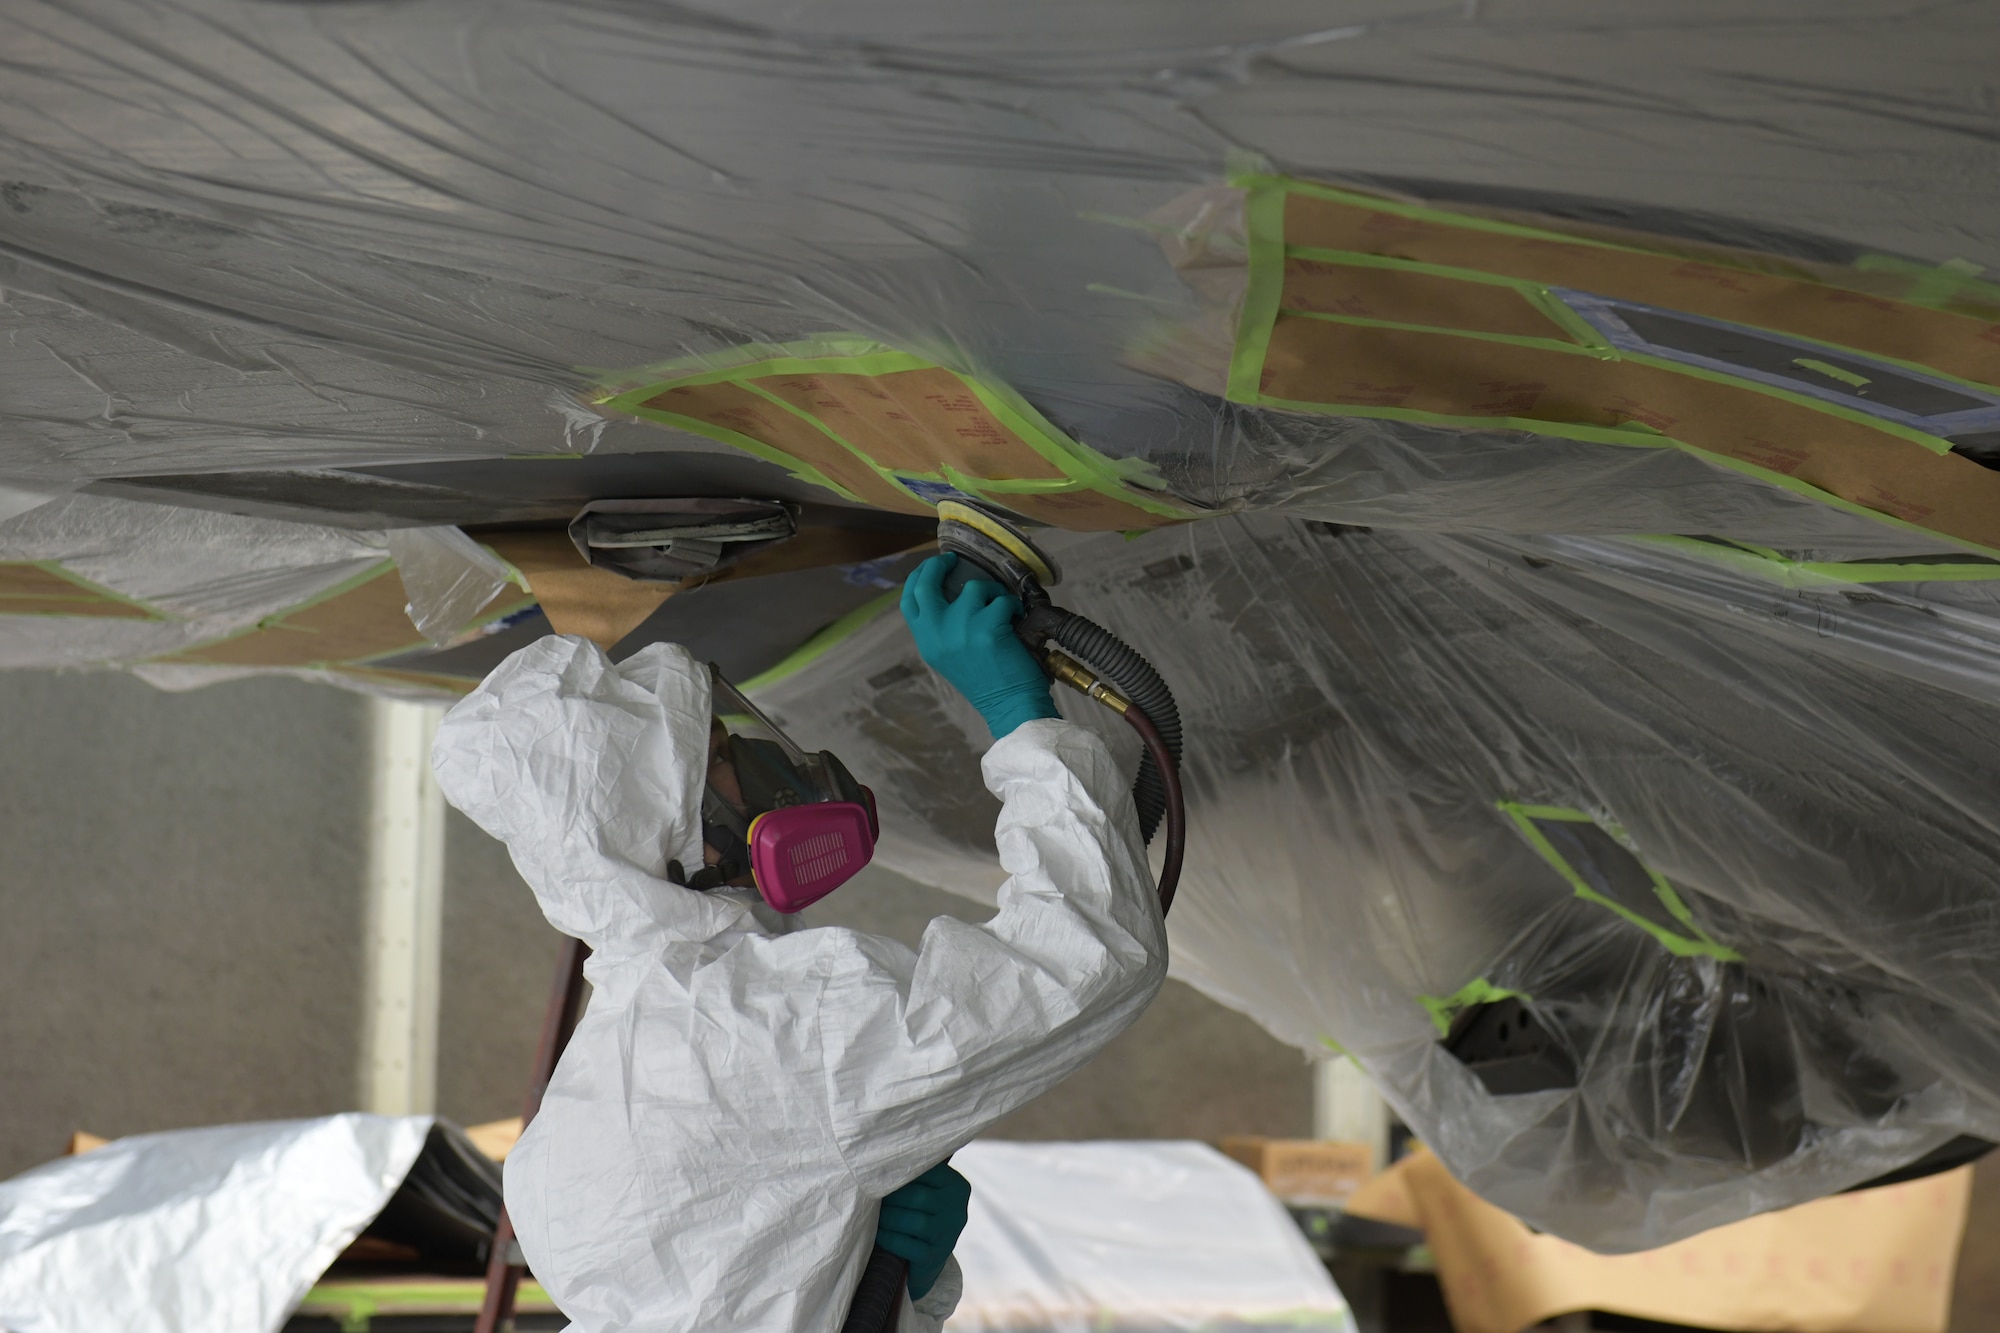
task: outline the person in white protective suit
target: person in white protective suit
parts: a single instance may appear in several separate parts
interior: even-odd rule
[[[935,919],[918,949],[844,928],[797,929],[746,887],[684,888],[681,867],[717,862],[702,833],[713,711],[710,674],[677,645],[655,645],[616,665],[586,640],[549,637],[511,656],[440,725],[434,763],[446,797],[507,846],[552,926],[589,944],[591,999],[534,1120],[505,1164],[505,1196],[528,1263],[575,1328],[589,1333],[838,1330],[878,1232],[878,1206],[996,1121],[1073,1073],[1144,1010],[1165,977],[1165,937],[1125,776],[1097,736],[1056,716],[1044,675],[1012,633],[1013,599],[993,584],[973,583],[949,600],[940,585],[953,556],[924,564],[905,588],[904,609],[925,659],[979,707],[997,738],[981,764],[986,785],[1003,803],[995,834],[1006,879],[987,925]],[[956,1305],[961,1281],[947,1254],[938,1276],[914,1300],[905,1288],[898,1329],[932,1333]]]

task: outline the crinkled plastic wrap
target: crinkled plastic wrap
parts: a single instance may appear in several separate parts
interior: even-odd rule
[[[382,1210],[415,1163],[433,1123],[429,1117],[386,1117],[354,1113],[312,1120],[215,1127],[127,1137],[79,1156],[61,1159],[0,1184],[0,1330],[23,1333],[275,1333],[332,1261]]]
[[[1205,1144],[1181,1142],[1011,1143],[987,1140],[972,1142],[953,1156],[953,1164],[973,1185],[970,1219],[954,1251],[965,1277],[965,1293],[949,1325],[954,1333],[1164,1333],[1167,1329],[1221,1333],[1298,1329],[1353,1333],[1354,1323],[1344,1300],[1291,1219],[1258,1179]]]
[[[1999,682],[1970,665],[1999,624],[1990,583],[1951,583],[1933,605],[1912,584],[1787,587],[1695,554],[1635,541],[1394,535],[1270,517],[1236,517],[1129,541],[1107,536],[1054,544],[1071,576],[1056,590],[1063,603],[1121,631],[1175,685],[1188,735],[1189,863],[1170,923],[1174,971],[1307,1051],[1345,1050],[1364,1064],[1414,1130],[1480,1193],[1541,1227],[1608,1249],[1640,1248],[1850,1185],[1905,1163],[1958,1134],[2000,1132],[1992,967],[2000,937],[1991,910]],[[970,780],[979,722],[920,663],[891,615],[808,671],[761,694],[804,743],[838,750],[882,802],[886,864],[947,888],[990,879],[990,815]],[[1573,1088],[1494,1094],[1440,1040],[1459,1011],[1499,996],[1518,996],[1575,1065]],[[1103,711],[1067,695],[1065,712],[1088,721]]]
[[[1058,593],[1155,657],[1187,714],[1193,838],[1173,935],[1180,974],[1309,1051],[1351,1050],[1461,1178],[1533,1222],[1594,1246],[1636,1247],[1857,1182],[1965,1131],[2000,1137],[1988,1036],[1995,962],[1994,603],[1996,421],[2000,148],[1984,103],[2000,16],[1978,5],[1890,13],[1861,2],[1645,7],[1278,0],[1164,8],[1153,1],[631,5],[613,0],[426,0],[393,6],[62,0],[0,13],[11,73],[0,117],[0,665],[125,665],[168,687],[278,670],[391,692],[467,687],[465,636],[520,626],[478,544],[485,525],[554,525],[597,498],[749,496],[914,516],[962,486],[1073,531],[1156,528],[1146,536],[1057,537],[1071,577]],[[765,691],[800,734],[838,747],[882,796],[887,861],[954,890],[996,885],[977,720],[916,662],[892,617],[863,626],[854,601],[784,629],[798,649]],[[1505,1004],[1533,1019],[1569,1066],[1499,1093],[1448,1047],[1469,1015]],[[1341,296],[1307,312],[1324,353],[1280,365],[1259,348],[1295,266],[1402,275],[1391,308]],[[1615,384],[1565,418],[1536,395],[1612,373],[1675,377],[1711,431],[1769,412],[1787,423],[1731,454]],[[1649,299],[1500,267],[1525,255],[1619,255],[1679,294]],[[1368,217],[1333,254],[1268,204],[1292,191]],[[963,419],[914,449],[889,374]],[[1482,298],[1512,291],[1568,330],[1557,337]],[[1406,399],[1474,390],[1492,402],[1417,411]],[[1389,345],[1418,350],[1393,373],[1355,367]],[[1453,258],[1421,247],[1474,232],[1487,239]],[[1722,330],[1716,307],[1778,292]],[[1831,324],[1785,325],[1803,293]],[[1880,459],[1931,485],[1914,501]],[[829,579],[873,588],[868,560]],[[1558,356],[1562,376],[1507,369]]]
[[[1533,205],[1788,252],[1890,254],[1994,263],[1990,181],[1996,152],[1977,109],[1996,19],[1976,6],[1889,18],[1867,5],[1768,4],[1746,25],[1727,6],[1607,15],[1545,0],[1495,11],[1406,0],[1262,0],[1215,9],[1039,0],[998,15],[975,3],[693,4],[663,9],[590,0],[360,6],[64,0],[0,18],[0,41],[20,63],[0,116],[10,443],[0,476],[19,485],[671,446],[649,427],[595,418],[574,397],[603,371],[853,330],[1011,385],[1107,456],[1181,460],[1184,487],[1230,490],[1229,423],[1185,389],[1129,368],[1131,348],[1159,315],[1193,314],[1198,304],[1160,260],[1148,215],[1220,175],[1229,153],[1249,148],[1301,174],[1425,184],[1426,194]]]
[[[50,582],[71,596],[92,598],[89,614],[0,614],[0,664],[11,666],[124,663],[157,657],[250,628],[266,616],[310,600],[386,559],[385,547],[359,533],[74,494],[50,501],[0,523],[0,562],[52,569]]]
[[[189,688],[272,668],[256,661],[230,662],[226,645],[285,617],[317,606],[358,584],[377,581],[403,615],[375,618],[391,641],[448,643],[474,621],[510,581],[507,565],[454,527],[410,527],[378,532],[257,518],[74,493],[45,499],[0,523],[0,666],[126,666],[165,688]],[[296,674],[346,684],[317,658],[338,659],[339,647],[314,648],[297,655]],[[336,625],[306,631],[333,644],[342,638]]]
[[[445,646],[507,587],[511,572],[505,563],[454,527],[390,529],[385,540],[409,599],[405,610],[415,628],[435,645]]]

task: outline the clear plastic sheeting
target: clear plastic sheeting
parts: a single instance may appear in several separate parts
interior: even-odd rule
[[[392,529],[384,535],[409,600],[405,610],[415,628],[435,645],[445,646],[506,588],[513,576],[506,564],[454,527]]]
[[[433,1121],[352,1113],[313,1120],[236,1125],[135,1136],[40,1167],[0,1184],[0,1329],[14,1333],[275,1333],[325,1270],[386,1205],[420,1154]]]
[[[726,496],[817,506],[825,526],[719,589],[788,673],[764,691],[798,732],[849,754],[882,801],[885,860],[932,884],[997,887],[977,718],[929,677],[894,621],[763,593],[798,571],[872,587],[871,560],[908,547],[829,537],[970,492],[1068,532],[1166,525],[1142,537],[1054,538],[1072,578],[1057,593],[1149,653],[1176,688],[1187,724],[1193,835],[1174,936],[1179,973],[1308,1051],[1351,1050],[1462,1180],[1535,1223],[1593,1246],[1636,1247],[1852,1184],[1964,1131],[1999,1137],[1990,978],[2000,970],[2000,808],[1993,779],[2000,515],[2000,143],[1989,98],[2000,9],[1787,0],[1763,4],[1417,0],[791,2],[52,0],[0,12],[0,337],[0,666],[126,666],[171,689],[272,670],[389,692],[458,691],[548,624],[559,595],[631,605],[567,568],[562,523],[593,501]],[[473,604],[497,575],[463,547],[501,539],[543,606]],[[1466,1054],[1487,1020],[1529,1041],[1506,1071]]]
[[[964,1273],[965,1291],[947,1333],[1163,1333],[1168,1330],[1207,1333],[1308,1329],[1323,1333],[1353,1333],[1354,1325],[1343,1298],[1287,1213],[1254,1175],[1205,1144],[1183,1142],[1011,1143],[982,1139],[958,1151],[952,1163],[974,1185],[969,1222],[954,1251]]]
[[[1988,706],[2000,702],[2000,562],[1945,553],[1910,555],[1753,547],[1714,538],[1647,537],[1607,538],[1520,536],[1475,547],[1536,572],[1534,585],[1544,598],[1671,655],[1683,654],[1702,624],[1741,629],[1747,620],[1796,653],[1825,657],[1891,678],[1923,682]]]
[[[15,435],[0,473],[14,483],[665,447],[653,427],[579,417],[573,399],[600,372],[845,330],[1009,384],[1089,445],[1112,457],[1147,456],[1194,490],[1228,489],[1228,413],[1127,363],[1155,322],[1196,308],[1160,257],[1146,219],[1249,148],[1300,174],[1408,184],[1429,194],[1549,208],[1791,253],[1870,251],[1978,266],[2000,262],[1990,224],[1996,148],[1981,98],[1997,19],[1976,5],[1894,14],[1864,3],[1761,5],[1753,20],[1714,0],[1672,13],[1547,1],[1495,7],[1413,0],[1265,0],[1216,8],[1125,0],[988,7],[895,0],[642,7],[589,0],[375,6],[64,0],[0,18],[0,42],[20,63],[0,109],[6,398]]]
[[[384,562],[388,554],[380,535],[88,495],[67,495],[0,521],[0,576],[8,595],[0,598],[0,666],[21,667],[126,665],[175,653],[252,629],[264,618],[301,605]]]
[[[1873,1178],[1964,1132],[2000,1138],[2000,1034],[1990,961],[2000,949],[1992,902],[2000,704],[1962,660],[1996,624],[1981,595],[1964,593],[1955,634],[1920,612],[1901,615],[1962,652],[1953,674],[1898,619],[1897,599],[1860,584],[1754,593],[1699,558],[1633,541],[1587,560],[1570,544],[1369,532],[1268,517],[1236,517],[1147,537],[1058,540],[1064,603],[1121,632],[1174,683],[1186,730],[1190,851],[1170,928],[1174,971],[1305,1050],[1351,1052],[1461,1180],[1537,1226],[1603,1249],[1640,1249]],[[972,774],[978,723],[921,665],[901,624],[887,615],[814,667],[759,694],[803,744],[836,748],[882,803],[885,864],[946,888],[975,883],[992,854]],[[1493,1092],[1440,1039],[1474,1005],[1510,997],[1549,1033],[1569,1086]],[[1123,743],[1115,717],[1069,696],[1064,710]]]

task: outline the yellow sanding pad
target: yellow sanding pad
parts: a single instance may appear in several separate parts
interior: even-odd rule
[[[937,513],[940,523],[955,522],[970,528],[996,543],[1028,569],[1043,586],[1051,586],[1059,581],[1059,577],[1039,551],[1009,525],[985,511],[959,501],[945,499],[938,502]]]

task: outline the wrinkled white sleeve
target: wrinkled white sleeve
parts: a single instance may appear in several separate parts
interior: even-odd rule
[[[850,945],[824,956],[819,1016],[829,1114],[836,1141],[864,1196],[881,1197],[942,1159],[1000,1118],[1070,1075],[1142,1013],[1166,975],[1165,930],[1142,847],[1128,784],[1101,739],[1078,725],[1055,719],[1028,722],[990,748],[982,766],[986,784],[1003,803],[995,834],[1002,866],[1008,873],[995,918],[978,927],[945,917],[932,922],[916,955],[890,941],[838,932]]]
[[[898,1320],[898,1333],[939,1333],[945,1320],[955,1311],[963,1293],[964,1282],[962,1272],[956,1258],[947,1259],[945,1267],[930,1290],[920,1299],[910,1301],[906,1294],[906,1317]]]

